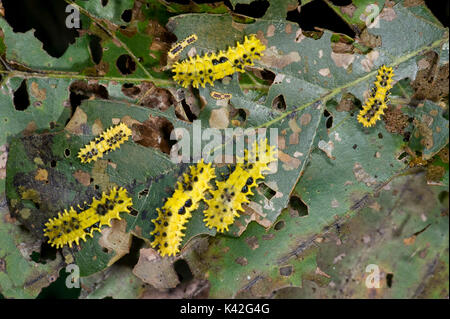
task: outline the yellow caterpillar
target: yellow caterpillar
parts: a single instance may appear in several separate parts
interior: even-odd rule
[[[184,48],[191,44],[195,42],[198,38],[196,34],[192,34],[181,41],[173,45],[169,51],[168,52],[168,56],[170,59],[174,59]]]
[[[57,217],[51,219],[45,224],[44,235],[49,238],[48,243],[57,248],[61,248],[67,244],[71,248],[73,243],[79,244],[80,239],[86,242],[86,236],[92,237],[95,230],[99,231],[103,225],[111,226],[111,219],[121,219],[119,214],[122,212],[130,213],[128,206],[132,206],[132,200],[127,194],[126,188],[113,188],[107,195],[104,191],[100,200],[94,197],[92,203],[88,206],[85,202],[81,208],[78,204],[77,208],[70,207],[69,211],[65,210],[63,213],[59,212]]]
[[[237,43],[236,47],[229,47],[226,52],[220,51],[217,53],[208,53],[201,57],[198,55],[174,64],[171,71],[174,73],[173,79],[185,88],[191,85],[197,89],[200,84],[203,88],[207,82],[213,86],[215,80],[221,79],[237,72],[245,72],[244,66],[254,65],[254,59],[260,59],[263,54],[265,47],[255,35],[250,35],[249,37],[245,36],[243,44]]]
[[[370,96],[364,105],[357,117],[358,122],[362,123],[364,127],[370,127],[374,125],[381,117],[384,113],[384,109],[388,108],[387,104],[389,101],[388,97],[390,93],[389,91],[392,87],[393,78],[394,74],[393,70],[390,66],[389,68],[384,65],[378,69],[378,74],[374,83]]]
[[[206,164],[202,161],[197,164],[190,166],[189,172],[184,174],[181,181],[177,181],[177,186],[174,193],[165,203],[161,209],[157,208],[158,217],[152,220],[156,228],[150,234],[154,236],[154,240],[151,244],[153,248],[157,248],[162,256],[169,255],[175,255],[179,250],[180,244],[184,235],[183,231],[187,222],[192,215],[191,212],[198,208],[199,203],[204,197],[205,192],[211,188],[209,181],[215,177],[215,169],[211,167],[211,163]]]
[[[216,181],[217,190],[210,191],[213,197],[205,202],[208,204],[208,209],[204,211],[206,226],[210,228],[215,227],[219,233],[228,230],[229,225],[233,224],[235,217],[239,217],[239,211],[244,211],[242,204],[249,203],[248,196],[253,194],[251,189],[256,186],[257,179],[264,179],[263,173],[268,170],[269,163],[275,160],[275,146],[269,146],[266,140],[262,140],[258,143],[255,141],[250,151],[245,150],[245,155],[243,159],[243,163],[237,163],[235,167],[231,171],[229,177],[224,181]]]
[[[104,132],[79,151],[78,156],[82,163],[88,163],[96,160],[103,157],[103,155],[118,148],[132,135],[132,131],[123,123],[117,125],[110,128]]]

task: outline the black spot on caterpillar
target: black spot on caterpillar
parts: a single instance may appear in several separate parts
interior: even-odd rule
[[[390,66],[389,68],[384,65],[378,69],[378,74],[374,83],[370,96],[364,105],[357,117],[358,122],[362,123],[364,127],[370,127],[374,125],[381,117],[384,113],[384,109],[388,108],[387,104],[389,101],[388,97],[390,92],[389,91],[392,87],[392,78],[394,75],[393,69]]]
[[[183,174],[181,181],[177,181],[177,186],[172,196],[168,198],[161,209],[157,209],[158,217],[152,221],[156,227],[151,234],[155,237],[151,247],[157,248],[159,252],[162,256],[169,255],[175,255],[179,250],[179,246],[184,236],[183,230],[186,228],[185,225],[191,216],[191,212],[198,208],[199,202],[203,199],[205,194],[211,187],[209,183],[215,176],[215,169],[211,167],[211,163],[206,164],[202,161],[190,167],[188,172]]]
[[[168,56],[170,59],[174,59],[182,50],[190,44],[194,43],[198,38],[196,34],[193,34],[191,35],[179,42],[178,42],[172,46],[172,47],[168,52]]]
[[[101,199],[94,198],[89,207],[85,201],[82,208],[79,204],[77,208],[70,207],[69,211],[65,210],[62,214],[59,212],[57,217],[51,219],[45,224],[44,235],[49,238],[48,243],[57,248],[61,248],[67,244],[71,248],[73,243],[79,244],[80,239],[86,242],[86,236],[92,237],[95,230],[99,231],[103,225],[111,226],[111,219],[121,219],[119,215],[122,212],[130,213],[130,211],[128,207],[132,205],[132,200],[127,194],[126,189],[122,188],[118,189],[114,188],[107,194],[103,192]]]
[[[100,136],[96,138],[83,148],[80,149],[78,156],[82,163],[88,163],[92,161],[96,161],[98,158],[102,158],[104,154],[114,150],[126,141],[132,135],[132,131],[123,123],[119,123],[121,124],[116,125],[103,132]]]
[[[217,53],[208,53],[201,57],[198,55],[174,64],[172,70],[174,74],[173,79],[185,88],[191,85],[197,89],[200,84],[203,88],[207,82],[213,86],[215,80],[221,79],[236,72],[245,72],[244,66],[254,65],[254,59],[260,59],[265,47],[255,35],[250,35],[249,37],[245,36],[243,44],[237,43],[236,47],[229,47],[226,52],[220,51]]]

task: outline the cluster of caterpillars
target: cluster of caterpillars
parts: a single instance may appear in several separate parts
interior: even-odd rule
[[[85,201],[82,206],[72,207],[68,210],[66,209],[63,213],[59,212],[57,217],[51,218],[45,225],[44,234],[48,239],[48,243],[57,248],[61,248],[65,245],[72,247],[73,243],[79,245],[80,240],[86,241],[87,236],[93,237],[94,231],[100,231],[102,226],[106,225],[110,226],[113,219],[121,220],[120,213],[130,213],[130,208],[132,205],[132,200],[128,195],[126,189],[122,188],[118,189],[114,187],[107,193],[103,192],[101,199],[93,198],[92,203],[88,204]]]
[[[221,51],[218,53],[208,53],[202,56],[191,57],[183,61],[174,63],[172,70],[174,74],[173,79],[185,88],[191,85],[196,89],[200,86],[205,87],[206,82],[213,86],[215,81],[238,72],[245,72],[244,67],[254,65],[254,60],[261,59],[262,53],[266,48],[256,36],[252,34],[248,38],[246,35],[243,44],[239,43],[234,47],[229,47],[225,52]]]
[[[156,248],[162,256],[169,255],[174,255],[180,251],[180,245],[184,235],[185,225],[191,216],[193,211],[198,208],[200,201],[204,200],[208,207],[204,212],[206,227],[215,228],[219,232],[223,232],[234,223],[235,218],[240,216],[239,212],[244,211],[242,204],[249,203],[248,196],[254,195],[251,190],[256,186],[257,179],[264,179],[264,172],[270,169],[268,165],[276,159],[275,146],[268,145],[266,140],[262,140],[258,143],[254,142],[250,150],[245,150],[244,158],[237,158],[237,163],[229,167],[230,171],[224,177],[224,181],[214,180],[216,176],[215,169],[210,163],[206,164],[202,161],[195,165],[190,166],[189,173],[183,174],[182,180],[177,182],[177,186],[172,196],[167,199],[161,209],[157,209],[158,217],[152,221],[156,227],[151,233],[154,237],[152,247]],[[209,193],[211,198],[206,199],[205,195]]]
[[[392,87],[394,73],[392,67],[387,67],[384,65],[378,69],[378,74],[375,81],[369,97],[363,106],[363,108],[360,112],[357,117],[358,122],[362,123],[364,127],[370,127],[374,125],[381,117],[384,113],[384,111],[388,106],[390,90]]]
[[[78,156],[82,163],[89,163],[103,157],[103,155],[118,148],[132,135],[132,132],[123,122],[108,129],[101,134],[79,151]]]

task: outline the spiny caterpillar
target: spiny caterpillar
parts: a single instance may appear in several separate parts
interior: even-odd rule
[[[123,123],[119,123],[121,124],[116,125],[103,132],[102,134],[79,151],[78,156],[82,163],[88,163],[96,160],[103,157],[103,155],[120,147],[120,145],[126,141],[132,135],[132,131]]]
[[[198,38],[196,34],[192,34],[181,41],[174,44],[168,52],[168,56],[170,59],[174,59],[184,48],[191,44],[195,42]]]
[[[214,81],[225,77],[237,72],[245,72],[244,66],[254,65],[253,60],[262,58],[262,52],[266,48],[255,35],[250,35],[249,37],[245,36],[243,44],[237,43],[236,47],[229,47],[226,52],[220,51],[218,54],[214,53],[208,53],[201,57],[198,55],[185,60],[181,62],[176,62],[171,69],[174,74],[173,79],[181,85],[186,88],[190,85],[197,89],[200,85],[204,88],[206,83],[210,83],[212,87]]]
[[[179,250],[179,246],[184,236],[183,230],[186,229],[185,225],[191,216],[191,212],[198,208],[200,201],[204,198],[204,194],[211,188],[209,181],[215,177],[215,169],[211,167],[211,163],[205,164],[203,160],[195,165],[190,166],[189,172],[182,175],[182,180],[177,182],[177,186],[173,195],[167,199],[164,205],[161,209],[157,208],[158,217],[152,220],[156,228],[151,233],[155,238],[151,245],[153,248],[157,248],[162,256],[169,255],[175,255]]]
[[[357,117],[358,122],[362,123],[364,127],[370,127],[374,125],[381,117],[384,113],[383,111],[388,107],[387,104],[389,101],[388,97],[390,93],[389,91],[392,87],[392,78],[394,75],[393,69],[390,66],[389,68],[384,65],[378,69],[378,74],[375,81],[369,98],[364,105]]]
[[[86,242],[86,236],[92,237],[95,230],[100,231],[103,225],[111,226],[111,219],[121,219],[119,215],[122,212],[130,213],[128,206],[132,206],[132,200],[127,194],[126,189],[122,188],[118,189],[114,187],[107,195],[104,191],[100,200],[94,197],[92,203],[88,206],[86,202],[81,206],[79,204],[77,208],[70,207],[69,211],[65,210],[62,214],[59,212],[57,217],[51,219],[45,224],[44,235],[49,238],[48,243],[57,248],[61,248],[67,244],[71,247],[73,243],[79,244],[80,239]]]
[[[242,162],[230,167],[230,176],[224,181],[216,181],[217,190],[211,191],[212,198],[205,201],[208,205],[208,209],[204,211],[206,226],[210,228],[215,227],[219,233],[228,230],[229,225],[233,224],[235,217],[239,217],[239,211],[244,211],[242,204],[251,202],[246,198],[250,195],[254,195],[250,190],[256,186],[257,179],[264,179],[263,172],[271,169],[268,168],[269,163],[275,160],[275,146],[271,146],[267,144],[267,138],[258,143],[255,141],[250,151],[245,149],[245,154]]]
[[[231,99],[232,98],[232,94],[230,93],[221,93],[216,91],[212,91],[210,94],[211,97],[217,100],[227,99]]]

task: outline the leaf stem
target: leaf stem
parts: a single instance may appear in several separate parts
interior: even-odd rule
[[[46,78],[69,79],[94,80],[98,80],[124,82],[140,83],[146,81],[150,81],[148,78],[117,77],[89,76],[77,73],[63,72],[52,71],[50,72],[27,72],[15,70],[11,71],[5,70],[0,70],[0,74],[5,74],[10,77],[33,78]],[[159,79],[155,79],[151,81],[162,86],[168,86],[174,83],[172,80]]]

